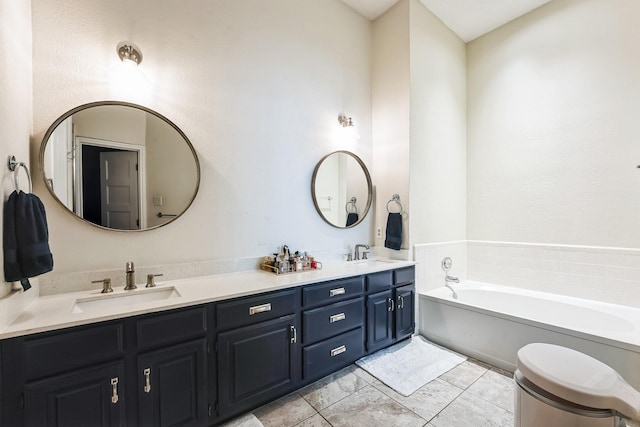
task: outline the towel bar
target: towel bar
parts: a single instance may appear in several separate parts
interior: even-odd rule
[[[349,213],[358,213],[358,209],[356,204],[357,200],[356,197],[352,197],[349,202],[346,203],[345,208],[346,212]]]
[[[404,210],[402,205],[400,201],[400,197],[398,194],[394,194],[392,197],[392,199],[387,202],[386,208],[388,213],[391,213],[389,206],[390,203],[394,202],[399,205],[400,209],[400,214],[404,213]]]
[[[7,165],[10,171],[14,172],[14,182],[16,191],[18,192],[20,191],[19,182],[19,169],[22,168],[25,170],[28,182],[28,192],[31,193],[32,191],[32,181],[30,175],[29,169],[24,162],[18,162],[15,157],[12,155],[8,157]]]

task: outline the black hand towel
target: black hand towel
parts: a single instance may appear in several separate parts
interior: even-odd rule
[[[386,237],[384,246],[391,249],[400,250],[402,243],[402,213],[389,213],[387,222],[386,231]]]
[[[53,259],[48,242],[48,230],[44,206],[38,197],[33,194],[21,192],[13,192],[5,205],[4,216],[4,227],[3,232],[5,281],[20,281],[25,291],[31,287],[28,278],[37,276],[53,269]]]
[[[348,227],[354,224],[358,221],[359,217],[357,213],[348,213],[347,219],[346,222],[346,227]]]

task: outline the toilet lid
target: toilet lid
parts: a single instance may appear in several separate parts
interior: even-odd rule
[[[640,419],[640,393],[634,389],[614,370],[605,364],[585,354],[564,347],[548,344],[535,343],[524,346],[517,352],[517,367],[524,377],[540,388],[556,396],[579,405],[600,409],[610,409],[635,420]]]

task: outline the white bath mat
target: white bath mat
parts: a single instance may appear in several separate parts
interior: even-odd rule
[[[466,360],[466,357],[434,344],[419,336],[415,336],[408,340],[359,359],[356,364],[396,391],[404,396],[408,396],[429,382]]]

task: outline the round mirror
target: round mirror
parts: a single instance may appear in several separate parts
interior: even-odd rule
[[[82,105],[65,113],[52,124],[44,136],[40,151],[39,161],[45,184],[56,200],[70,212],[83,220],[99,227],[114,230],[147,230],[165,225],[183,214],[192,203],[198,191],[200,179],[200,167],[194,148],[184,133],[167,118],[148,108],[129,103],[106,101]]]
[[[314,204],[321,217],[332,226],[339,228],[349,228],[358,224],[366,217],[372,202],[372,182],[368,171],[362,160],[353,153],[346,151],[336,151],[322,158],[317,165],[313,173],[311,188]]]

